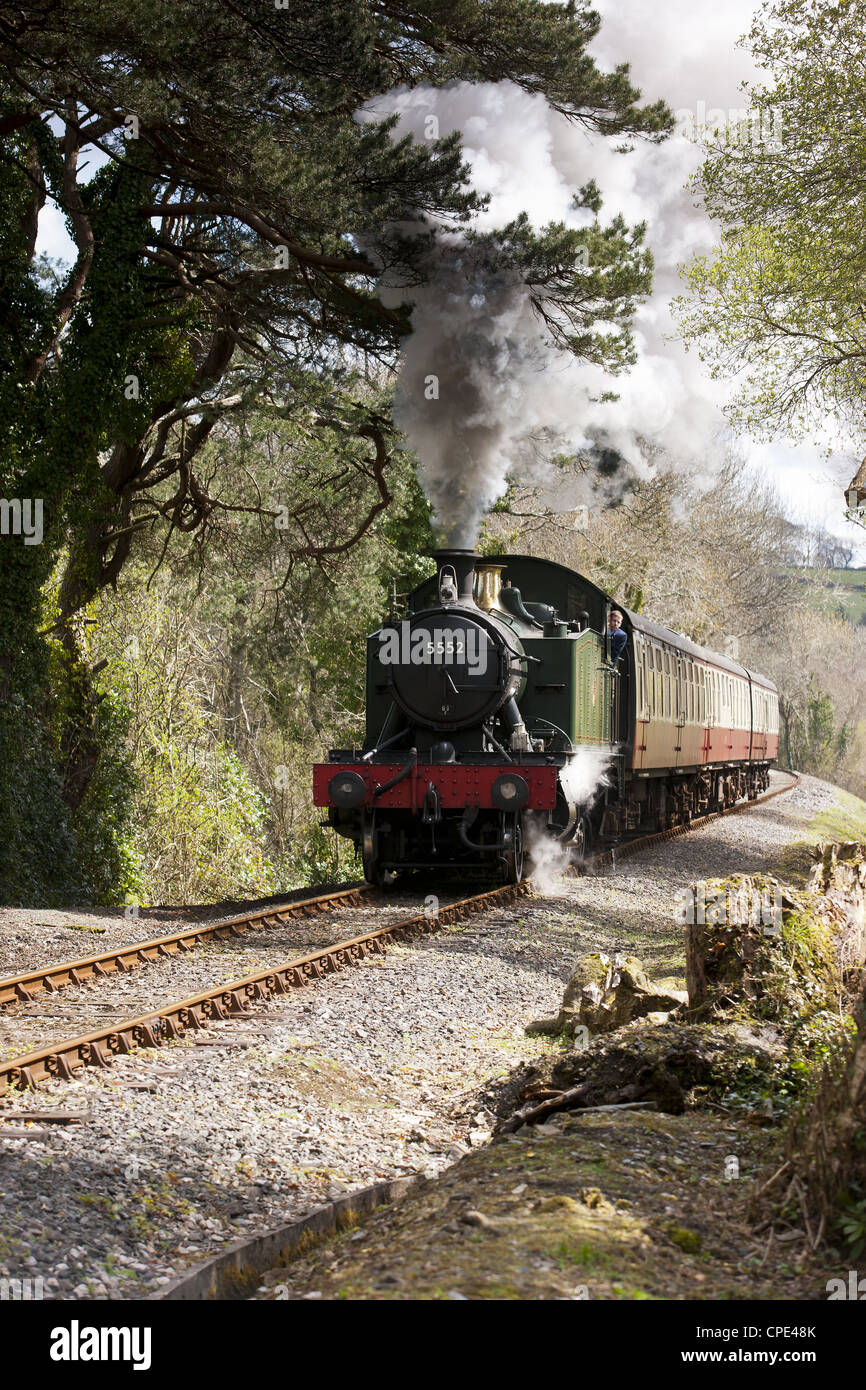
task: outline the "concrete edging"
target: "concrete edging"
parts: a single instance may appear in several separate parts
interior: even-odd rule
[[[260,1274],[285,1262],[292,1255],[311,1247],[321,1239],[353,1225],[358,1218],[400,1198],[424,1179],[418,1175],[377,1183],[315,1208],[304,1217],[259,1235],[239,1240],[220,1252],[206,1259],[147,1296],[148,1300],[164,1301],[178,1300],[238,1299],[256,1285]]]

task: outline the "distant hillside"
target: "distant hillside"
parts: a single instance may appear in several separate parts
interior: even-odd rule
[[[866,568],[843,568],[829,569],[789,568],[786,572],[805,583],[810,580],[810,600],[823,611],[838,612],[854,625],[866,623]]]

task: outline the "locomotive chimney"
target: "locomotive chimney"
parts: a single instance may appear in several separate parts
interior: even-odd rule
[[[441,594],[443,572],[449,568],[453,570],[456,580],[457,593],[456,600],[463,606],[476,607],[473,590],[476,562],[481,558],[474,552],[467,549],[441,549],[431,553],[437,564],[440,589]]]

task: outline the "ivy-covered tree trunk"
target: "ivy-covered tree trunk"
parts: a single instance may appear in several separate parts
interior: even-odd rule
[[[121,844],[126,813],[121,790],[127,782],[116,740],[124,711],[102,707],[82,641],[83,623],[59,612],[49,597],[51,579],[72,535],[86,535],[112,501],[101,480],[100,452],[112,432],[136,427],[131,412],[124,412],[124,379],[141,346],[132,318],[143,291],[134,271],[144,232],[130,205],[140,196],[141,176],[112,166],[92,180],[87,199],[70,197],[68,173],[80,152],[70,143],[58,173],[59,191],[75,204],[80,256],[52,294],[31,273],[32,244],[25,236],[32,194],[20,168],[0,163],[6,228],[0,284],[0,309],[20,330],[4,338],[0,366],[0,492],[12,521],[0,538],[0,756],[5,775],[0,780],[0,901],[15,902],[123,897]],[[98,556],[82,556],[80,584],[98,587]],[[87,278],[87,315],[70,317]],[[26,338],[20,309],[22,300],[30,303]],[[93,781],[104,752],[103,782]]]

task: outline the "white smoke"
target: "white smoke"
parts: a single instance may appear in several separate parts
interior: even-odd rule
[[[718,404],[712,401],[698,363],[664,338],[674,329],[666,303],[675,286],[676,264],[712,241],[711,232],[696,234],[697,214],[683,216],[684,182],[698,161],[697,148],[680,134],[659,147],[638,140],[631,155],[616,154],[609,142],[567,122],[538,95],[529,95],[511,82],[397,89],[367,108],[367,117],[398,114],[397,137],[411,133],[418,141],[459,131],[475,189],[490,201],[472,225],[480,232],[495,231],[526,210],[536,230],[555,220],[573,228],[586,226],[593,214],[574,205],[575,192],[593,178],[603,191],[602,221],[621,213],[630,225],[647,218],[650,190],[656,203],[650,238],[657,264],[657,291],[635,321],[639,365],[615,380],[602,369],[557,350],[532,305],[530,291],[517,273],[491,267],[459,231],[439,227],[427,267],[428,283],[411,289],[384,276],[379,288],[386,305],[413,299],[412,333],[407,342],[395,400],[395,420],[417,457],[422,484],[450,544],[472,546],[485,513],[506,490],[509,476],[543,478],[543,463],[555,452],[584,452],[596,445],[614,449],[640,477],[647,475],[646,443],[661,445],[675,458],[706,457],[723,423]],[[600,399],[613,388],[621,398],[614,405]],[[591,487],[579,500],[594,500]],[[619,483],[602,486],[605,496]]]
[[[536,229],[556,220],[573,227],[585,225],[590,215],[572,206],[575,191],[594,178],[602,194],[601,221],[620,213],[629,226],[644,220],[656,267],[653,293],[634,318],[637,366],[617,378],[548,349],[543,331],[527,317],[525,287],[503,319],[501,289],[473,304],[471,292],[461,299],[455,257],[417,302],[406,367],[413,380],[398,401],[399,421],[418,453],[429,497],[443,520],[458,489],[463,517],[479,516],[504,490],[508,471],[555,449],[585,449],[587,441],[616,450],[639,477],[648,474],[647,450],[662,449],[670,463],[702,467],[708,483],[730,434],[721,409],[730,387],[710,379],[696,353],[683,350],[670,309],[670,298],[683,290],[677,267],[716,244],[719,231],[699,206],[687,182],[701,161],[701,148],[688,134],[706,112],[707,124],[749,106],[739,84],[757,76],[748,52],[736,43],[749,26],[759,0],[666,0],[663,6],[648,6],[645,0],[595,0],[603,22],[590,51],[604,71],[626,61],[646,103],[664,98],[677,116],[677,133],[658,146],[636,139],[629,154],[552,111],[541,96],[531,96],[509,82],[393,91],[368,108],[367,115],[399,114],[398,136],[411,132],[419,141],[459,129],[474,188],[491,199],[475,225],[483,232],[502,227],[524,210]],[[454,424],[444,390],[428,413],[416,389],[426,375],[459,376],[462,338],[471,322],[473,341],[491,331],[485,367],[470,372],[476,390],[505,409],[503,424],[490,435],[491,452],[482,462],[448,452],[445,442]],[[785,443],[768,446],[746,439],[742,446],[748,460],[775,470],[789,499],[804,482],[808,468],[815,512],[828,507],[828,481],[814,482],[815,451]],[[850,461],[847,455],[832,468],[847,483]],[[562,498],[564,507],[595,499],[591,488],[583,496]],[[786,490],[784,469],[798,469],[798,483]],[[482,400],[477,423],[483,434],[489,415]],[[390,304],[413,296],[388,290]],[[613,403],[598,398],[612,389],[620,398]],[[513,333],[527,331],[523,346],[515,346]],[[520,401],[526,404],[526,430],[521,428]],[[464,541],[475,523],[469,519],[463,529]]]
[[[726,426],[721,410],[727,387],[708,379],[696,354],[687,354],[678,341],[668,302],[683,288],[676,268],[698,251],[708,251],[716,238],[711,219],[694,207],[694,195],[685,185],[701,160],[699,146],[681,130],[658,146],[636,138],[629,154],[618,153],[613,142],[566,121],[539,95],[529,95],[510,82],[398,90],[374,105],[375,113],[398,112],[397,134],[423,140],[433,114],[439,136],[459,130],[474,186],[490,203],[474,224],[482,232],[498,229],[525,210],[536,230],[555,220],[573,228],[587,225],[592,215],[574,205],[574,194],[592,178],[601,189],[603,223],[619,213],[629,226],[645,220],[656,267],[653,294],[634,319],[637,366],[614,378],[599,366],[570,357],[550,346],[545,330],[532,311],[526,286],[515,285],[516,306],[507,319],[528,333],[531,345],[523,355],[507,337],[508,324],[479,297],[478,282],[461,286],[459,269],[449,258],[460,244],[459,234],[439,237],[444,273],[418,294],[382,286],[386,304],[416,298],[405,371],[422,378],[455,357],[455,373],[489,335],[485,364],[473,372],[481,404],[507,398],[510,415],[519,422],[521,400],[525,400],[528,419],[556,423],[555,449],[582,449],[592,442],[617,451],[638,476],[647,476],[646,446],[662,447],[672,460],[691,463],[715,451]],[[426,486],[434,474],[440,498],[455,486],[477,486],[479,517],[506,488],[509,466],[523,465],[526,445],[521,431],[502,427],[510,448],[498,450],[498,460],[478,461],[476,478],[467,477],[467,464],[449,459],[445,441],[456,423],[443,390],[439,401],[423,402],[415,385],[406,392],[403,375],[398,387],[397,422],[418,455]],[[430,467],[424,451],[438,438],[441,456]],[[676,99],[653,82],[645,97]],[[611,389],[619,396],[615,403],[602,399]],[[698,77],[694,109],[704,89]],[[603,65],[623,60],[609,54]]]
[[[581,809],[586,807],[594,798],[597,792],[609,784],[607,773],[612,758],[608,749],[585,746],[577,749],[570,757],[565,767],[560,770],[559,779],[567,800]]]
[[[411,288],[385,274],[378,289],[386,305],[413,300],[412,332],[407,342],[395,397],[394,418],[417,457],[421,481],[448,544],[472,547],[485,513],[506,490],[509,475],[536,476],[553,453],[589,445],[576,399],[578,363],[551,344],[549,331],[533,307],[531,291],[518,272],[495,259],[489,246],[468,241],[461,232],[439,225],[425,267],[426,284]],[[477,232],[495,231],[527,209],[537,226],[555,219],[576,227],[587,224],[592,215],[573,206],[574,193],[552,160],[551,112],[542,98],[529,96],[511,83],[483,84],[452,83],[445,87],[394,91],[365,110],[367,118],[398,113],[397,137],[409,133],[421,141],[432,132],[434,139],[459,129],[476,190],[492,200],[472,224]],[[531,210],[527,208],[527,190],[532,186]]]
[[[543,896],[559,896],[568,891],[563,879],[575,862],[574,850],[536,822],[530,821],[527,829],[526,844],[532,860],[532,881],[534,889]],[[567,800],[575,806],[579,813],[589,807],[598,793],[609,784],[608,772],[611,764],[611,755],[609,750],[584,746],[576,749],[558,775]]]
[[[567,846],[534,821],[529,820],[525,832],[526,849],[531,859],[531,880],[533,890],[541,896],[550,897],[566,896],[571,889],[565,880],[572,865],[572,856]]]

